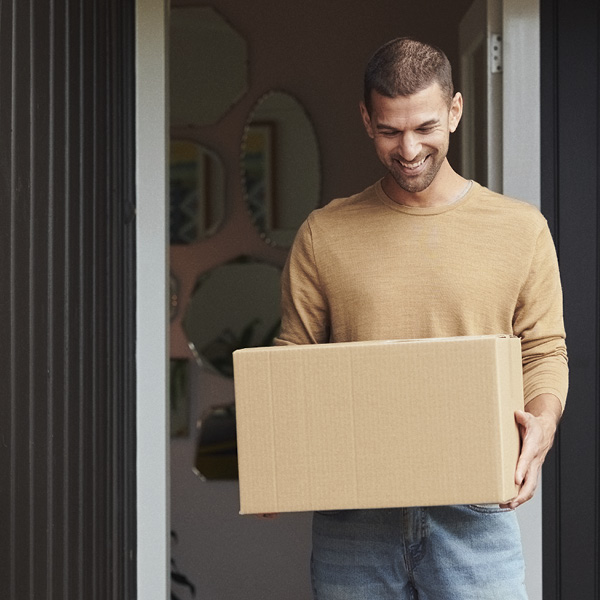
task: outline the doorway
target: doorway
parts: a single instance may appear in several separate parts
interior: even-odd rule
[[[390,1],[380,3],[380,13],[374,15],[373,8],[362,3],[333,2],[323,6],[315,1],[301,7],[291,4],[284,6],[268,0],[249,6],[240,6],[231,0],[221,0],[210,7],[247,43],[248,79],[245,91],[217,121],[204,127],[208,147],[219,147],[229,188],[224,215],[236,215],[235,203],[247,205],[238,160],[249,119],[267,92],[278,91],[293,97],[308,116],[318,141],[320,156],[320,186],[319,203],[360,190],[381,176],[381,169],[363,132],[357,110],[361,92],[362,69],[371,52],[388,39],[404,34],[420,37],[444,48],[455,66],[459,63],[458,23],[471,4],[466,1],[447,10],[446,3],[436,2],[433,8],[441,16],[435,23],[418,11]],[[290,589],[300,598],[309,598],[307,569],[309,549],[307,515],[291,515],[274,523],[264,523],[237,516],[237,483],[230,481],[203,482],[193,471],[196,442],[195,427],[199,408],[192,403],[189,408],[188,436],[171,441],[171,523],[179,538],[173,552],[179,568],[195,584],[199,594],[214,598],[290,597]],[[331,43],[330,26],[332,22],[348,35],[345,45]],[[459,144],[452,148],[451,162],[457,166],[461,161]],[[228,262],[240,255],[225,245],[221,250]],[[270,247],[258,258],[272,265],[275,261]],[[183,0],[173,4],[173,10],[193,7],[195,3]],[[203,254],[202,260],[218,262],[212,251]],[[251,234],[241,229],[238,237]]]

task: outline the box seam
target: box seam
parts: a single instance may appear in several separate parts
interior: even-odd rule
[[[354,383],[354,356],[356,353],[355,351],[350,353],[350,379],[351,401],[352,428],[353,460],[354,482],[355,503],[358,505],[359,493],[358,471],[357,458],[357,445],[356,441],[357,437],[356,428],[356,399]]]
[[[306,379],[305,374],[307,370],[306,365],[308,359],[305,356],[302,361],[303,376],[300,379],[302,383],[302,390],[301,397],[305,399],[304,408],[304,432],[305,450],[309,466],[308,490],[309,500],[309,505],[313,507],[313,500],[314,496],[313,492],[314,488],[314,480],[312,476],[314,469],[311,463],[312,455],[310,451],[309,432],[311,429],[311,421],[314,417],[313,411],[313,407],[307,407],[306,404],[308,397],[306,390]]]
[[[510,340],[507,344],[501,342],[508,338],[497,338],[494,345],[495,349],[497,387],[496,412],[498,421],[497,426],[500,457],[500,474],[501,486],[500,495],[504,501],[509,499],[506,497],[507,493],[505,475],[506,468],[505,447],[505,429],[503,424],[502,411],[502,401],[506,387],[505,379],[507,376],[506,372],[507,360],[507,346],[510,346]],[[513,390],[510,380],[508,383],[508,391]],[[502,370],[500,367],[502,363]]]
[[[271,429],[271,435],[273,440],[276,440],[275,429],[275,414],[273,390],[272,361],[272,355],[268,353],[268,375],[269,389],[270,407]],[[273,443],[272,453],[273,475],[273,488],[275,499],[276,513],[279,509],[279,498],[277,482],[277,461],[276,444]]]

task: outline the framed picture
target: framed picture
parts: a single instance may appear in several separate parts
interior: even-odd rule
[[[248,205],[259,228],[263,231],[269,231],[278,228],[278,217],[276,208],[275,171],[275,124],[271,122],[253,122],[248,125],[246,133],[245,148],[243,163]]]
[[[204,238],[214,233],[220,224],[224,214],[224,184],[225,176],[222,161],[214,152],[193,141],[173,139],[170,143],[170,244],[188,244]]]

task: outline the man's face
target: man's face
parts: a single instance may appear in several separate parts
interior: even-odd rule
[[[368,135],[373,139],[378,157],[387,169],[398,186],[409,193],[418,193],[429,187],[445,161],[448,150],[450,133],[456,131],[462,112],[462,96],[457,93],[452,100],[450,108],[438,84],[434,83],[429,87],[410,96],[389,98],[372,91],[370,115],[362,102],[361,113]]]

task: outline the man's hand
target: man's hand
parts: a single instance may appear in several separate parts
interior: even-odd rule
[[[552,446],[555,434],[562,412],[562,407],[558,398],[551,394],[541,394],[527,404],[524,411],[516,411],[515,418],[519,427],[522,443],[521,453],[517,465],[515,475],[515,481],[521,488],[517,497],[501,507],[514,509],[532,498],[537,487],[543,463],[548,452]]]

